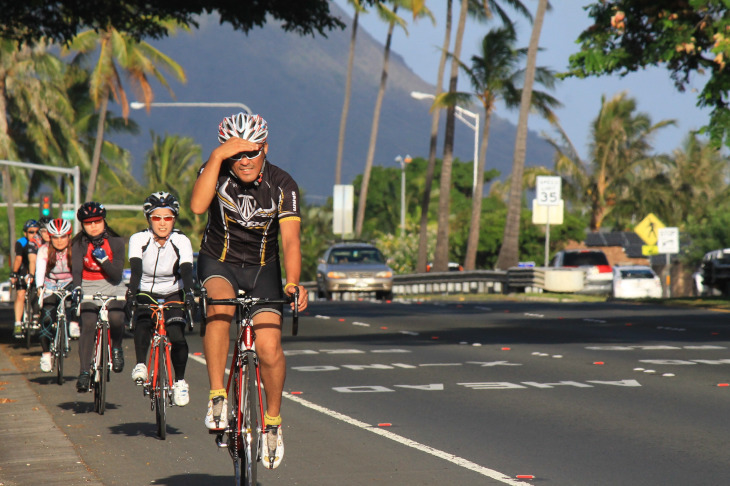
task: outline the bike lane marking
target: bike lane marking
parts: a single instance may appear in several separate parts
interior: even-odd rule
[[[532,484],[522,481],[517,481],[505,474],[444,451],[432,447],[371,425],[344,414],[335,411],[301,398],[287,392],[283,392],[282,396],[300,405],[364,430],[389,439],[406,446],[437,457],[474,472],[501,482],[505,484],[518,486]],[[206,363],[203,357],[190,354],[190,358],[199,363],[205,365]]]
[[[525,482],[516,480],[501,472],[480,465],[455,455],[415,441],[389,431],[379,428],[338,412],[285,392],[282,393],[284,397],[297,403],[305,407],[377,435],[387,438],[401,444],[450,462],[458,466],[498,481],[505,484],[514,485],[527,485],[532,484]]]

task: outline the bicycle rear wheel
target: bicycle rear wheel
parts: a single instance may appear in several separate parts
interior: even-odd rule
[[[168,390],[168,379],[166,365],[165,347],[163,345],[158,348],[162,356],[158,356],[156,367],[156,386],[154,392],[154,397],[158,437],[164,441],[166,437],[166,410]]]
[[[242,401],[244,426],[243,431],[246,471],[245,469],[246,486],[254,486],[257,484],[257,464],[260,456],[261,428],[259,422],[260,414],[255,357],[249,353],[244,360],[242,377],[244,398]]]
[[[57,381],[58,385],[63,385],[65,380],[63,375],[64,369],[64,365],[65,351],[67,339],[66,330],[66,323],[64,317],[59,317],[57,324],[56,340],[54,353],[56,362],[55,364],[57,372]]]
[[[103,325],[100,335],[100,346],[95,363],[96,371],[93,375],[94,381],[94,397],[95,411],[101,415],[104,415],[106,404],[106,393],[108,380],[109,366],[109,337],[107,325]]]

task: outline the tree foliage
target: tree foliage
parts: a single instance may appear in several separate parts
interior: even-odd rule
[[[679,91],[685,91],[693,75],[707,80],[697,99],[697,106],[712,108],[710,119],[704,129],[717,145],[721,142],[730,143],[730,111],[727,106],[730,87],[730,73],[725,67],[730,54],[730,7],[727,2],[714,0],[665,0],[660,2],[647,0],[602,0],[585,7],[595,23],[579,35],[580,51],[571,56],[568,75],[582,77],[612,74],[624,75],[651,66],[661,66],[666,68]]]
[[[34,41],[45,38],[67,43],[82,29],[105,30],[111,28],[128,33],[138,39],[146,37],[159,38],[167,36],[168,31],[158,20],[165,19],[197,27],[196,16],[213,12],[219,13],[221,24],[230,24],[233,28],[247,33],[254,28],[263,26],[269,16],[281,22],[282,28],[302,34],[313,34],[317,32],[325,36],[328,30],[345,27],[343,23],[331,14],[328,0],[274,0],[265,2],[250,0],[231,2],[227,0],[156,0],[152,2],[145,0],[106,0],[99,2],[85,2],[74,0],[40,1],[0,0],[0,37],[26,41]]]

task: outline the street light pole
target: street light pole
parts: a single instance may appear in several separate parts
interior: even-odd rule
[[[473,194],[476,194],[478,166],[478,154],[479,132],[479,115],[471,111],[465,109],[459,106],[455,106],[455,114],[457,118],[474,131],[474,153],[473,157],[474,162],[473,173]],[[435,95],[421,92],[413,91],[410,93],[411,97],[418,100],[435,99]],[[471,118],[474,121],[467,120],[467,117]]]
[[[206,107],[211,108],[234,107],[243,109],[246,113],[251,114],[252,110],[245,104],[237,102],[151,102],[148,106],[155,107]],[[130,102],[130,107],[137,110],[145,108],[146,104],[142,102],[138,102]]]
[[[405,237],[405,217],[406,213],[405,190],[406,176],[405,171],[406,165],[412,161],[411,155],[408,155],[404,158],[399,155],[394,160],[400,164],[402,173],[401,180],[401,212],[400,217],[401,237]]]

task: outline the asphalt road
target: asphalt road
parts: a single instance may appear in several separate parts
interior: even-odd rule
[[[439,304],[351,302],[314,303],[300,321],[299,337],[285,336],[288,370],[283,409],[286,456],[280,469],[258,473],[263,485],[488,485],[511,484],[598,485],[717,485],[730,483],[727,454],[729,420],[725,409],[730,397],[730,332],[727,313],[625,303],[488,302]],[[2,344],[94,477],[107,485],[207,485],[232,484],[232,467],[226,450],[217,450],[203,423],[208,387],[201,342],[196,333],[188,336],[191,354],[186,377],[191,386],[191,404],[168,411],[168,440],[157,440],[150,403],[129,378],[133,362],[132,339],[124,341],[128,366],[122,374],[112,376],[107,411],[102,417],[92,412],[92,394],[77,394],[74,384],[78,363],[75,346],[64,387],[38,371],[39,346],[27,351],[9,339],[7,319],[2,320]]]

